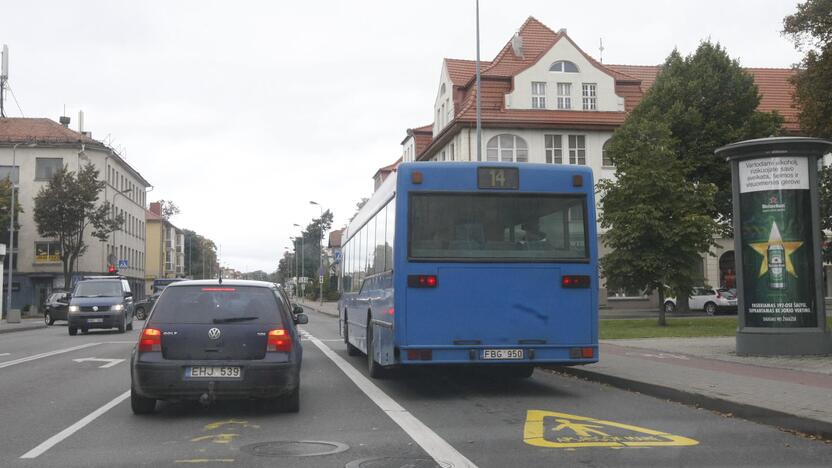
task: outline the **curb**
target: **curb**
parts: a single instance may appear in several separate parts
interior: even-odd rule
[[[314,306],[316,305],[311,305],[304,303],[298,303],[299,306],[300,304],[303,308],[307,308],[322,314],[332,317],[338,317],[339,315],[321,309],[321,308]]]
[[[14,328],[9,328],[8,324],[0,325],[0,334],[3,334],[16,332],[33,330],[48,327],[45,323],[41,322],[36,324],[15,326]]]
[[[588,370],[571,367],[559,367],[554,366],[545,368],[552,371],[570,375],[596,382],[610,385],[614,387],[676,402],[732,415],[744,419],[759,423],[815,436],[828,440],[832,440],[832,423],[786,413],[758,406],[726,400],[655,384],[648,383]]]

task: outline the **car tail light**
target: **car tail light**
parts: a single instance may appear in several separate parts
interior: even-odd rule
[[[563,288],[590,288],[590,277],[586,275],[563,275],[561,282]]]
[[[292,338],[288,331],[284,329],[275,329],[268,332],[267,347],[267,351],[272,352],[291,352],[292,348]]]
[[[436,275],[408,275],[408,286],[415,288],[433,288],[437,287],[438,283],[438,279]]]
[[[142,332],[139,342],[138,351],[140,352],[157,352],[161,351],[161,331],[154,328],[145,328]]]

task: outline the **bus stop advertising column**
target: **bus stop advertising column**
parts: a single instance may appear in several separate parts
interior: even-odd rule
[[[832,142],[814,138],[782,137],[743,141],[716,149],[715,154],[728,160],[731,165],[738,306],[737,355],[814,355],[832,353],[832,339],[826,324],[824,305],[817,161],[832,150]]]

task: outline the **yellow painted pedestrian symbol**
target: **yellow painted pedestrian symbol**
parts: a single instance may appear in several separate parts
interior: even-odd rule
[[[685,437],[631,425],[563,413],[539,410],[528,410],[524,430],[524,443],[538,447],[557,448],[604,447],[614,448],[633,447],[654,447],[687,446],[698,445],[698,441]]]

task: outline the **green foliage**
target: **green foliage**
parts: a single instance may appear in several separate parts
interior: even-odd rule
[[[0,231],[5,232],[6,238],[6,242],[8,245],[8,228],[10,221],[10,212],[9,207],[11,203],[11,190],[12,184],[9,179],[2,179],[0,182]],[[15,227],[19,229],[19,216],[16,214],[22,212],[22,209],[17,198],[15,204],[16,213],[15,218]]]
[[[184,229],[185,241],[185,270],[192,278],[197,279],[214,278],[218,276],[217,248],[215,243],[211,240],[188,229]]]
[[[109,201],[97,206],[98,198],[106,183],[98,179],[99,172],[91,163],[87,163],[77,174],[69,170],[66,166],[56,173],[47,186],[42,187],[35,198],[34,217],[38,232],[41,237],[57,239],[60,243],[65,284],[69,284],[78,259],[86,252],[88,246],[84,238],[85,233],[90,229],[90,235],[102,242],[106,242],[112,232],[119,229],[123,222],[123,216],[119,215],[111,219]]]
[[[693,265],[700,260],[700,253],[709,250],[718,227],[712,216],[716,188],[713,184],[695,181],[690,175],[693,170],[687,162],[679,159],[673,150],[676,146],[669,127],[656,115],[640,113],[628,119],[611,140],[608,151],[615,156],[616,178],[599,181],[601,212],[599,216],[602,229],[601,240],[611,251],[600,260],[608,289],[636,289],[659,290],[661,300],[665,284],[677,291],[688,291],[699,279],[695,277]]]
[[[797,6],[797,12],[784,19],[784,34],[791,36],[797,48],[806,52],[791,81],[795,86],[795,103],[800,110],[799,119],[801,130],[807,135],[824,138],[832,138],[832,0],[809,0]]]
[[[820,226],[822,231],[821,238],[825,240],[827,232],[832,232],[832,167],[825,166],[818,171],[819,184],[820,212]],[[832,263],[832,243],[824,243],[822,251],[823,259],[824,263]]]
[[[702,42],[693,55],[683,58],[675,49],[669,56],[655,82],[639,105],[632,112],[630,119],[656,119],[666,123],[672,136],[671,151],[683,164],[690,181],[717,186],[716,201],[709,214],[719,221],[722,235],[729,236],[731,232],[732,209],[730,167],[726,162],[714,156],[714,149],[730,143],[747,139],[778,135],[784,119],[776,113],[763,113],[755,111],[760,101],[760,95],[751,75],[741,68],[737,61],[731,59],[719,44]],[[615,154],[611,153],[614,162],[618,164]]]

